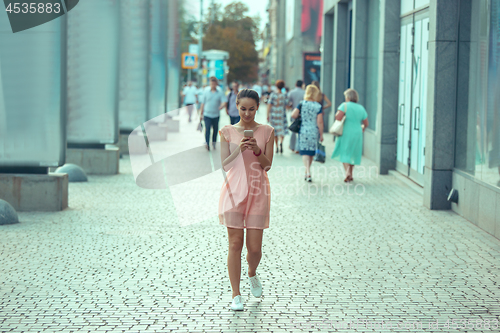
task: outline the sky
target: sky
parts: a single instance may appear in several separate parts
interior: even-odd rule
[[[259,14],[261,18],[260,29],[262,32],[268,20],[268,15],[266,9],[268,5],[269,0],[238,0],[244,3],[249,7],[249,16],[253,16]],[[194,17],[199,18],[200,12],[200,0],[190,0],[186,1],[186,8]],[[223,9],[227,5],[235,1],[236,0],[214,0],[215,4],[216,3],[222,4]],[[203,0],[204,14],[205,16],[208,11],[212,0]],[[256,46],[257,50],[261,48],[262,42],[259,42]]]

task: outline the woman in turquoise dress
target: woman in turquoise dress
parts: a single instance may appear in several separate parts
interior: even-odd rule
[[[346,115],[346,118],[343,127],[343,132],[341,136],[337,137],[334,150],[331,158],[342,162],[344,166],[346,174],[345,182],[354,181],[352,176],[354,166],[361,163],[363,140],[363,133],[368,124],[367,113],[364,107],[358,103],[358,93],[353,89],[347,89],[344,93],[346,102],[342,103],[339,107],[335,119],[340,120]]]

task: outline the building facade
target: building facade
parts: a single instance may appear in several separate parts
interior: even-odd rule
[[[359,92],[360,102],[368,111],[370,124],[364,135],[363,154],[377,164],[380,174],[386,174],[391,170],[396,170],[423,188],[423,204],[430,209],[452,209],[496,237],[500,238],[500,77],[498,69],[500,58],[500,0],[325,0],[322,51],[322,90],[331,91],[333,107],[337,107],[344,99],[343,91],[351,86]],[[458,200],[449,195],[453,188],[458,192]],[[329,115],[328,123],[332,124],[333,116]]]
[[[260,76],[261,81],[265,83],[272,84],[277,80],[282,79],[284,74],[284,63],[282,59],[283,51],[284,21],[285,23],[284,12],[284,0],[269,0],[267,8],[268,16],[268,21],[264,32],[263,51],[261,61],[263,62],[261,65],[261,71],[264,75]]]
[[[320,57],[320,49],[322,29],[322,20],[323,0],[269,0],[267,9],[268,13],[268,22],[264,35],[264,43],[262,55],[263,65],[263,73],[267,73],[267,82],[272,83],[280,79],[284,80],[287,87],[293,88],[298,79],[308,82],[315,80],[320,81],[320,70],[306,77],[304,63],[307,53],[317,53],[317,57]],[[318,60],[318,69],[321,64]]]

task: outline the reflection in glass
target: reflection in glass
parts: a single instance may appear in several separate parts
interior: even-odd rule
[[[62,162],[64,145],[63,127],[61,113],[61,17],[25,31],[13,34],[6,12],[0,16],[0,166],[57,166]]]
[[[455,166],[490,184],[500,186],[500,102],[499,98],[500,76],[498,69],[500,60],[500,0],[490,0],[490,10],[488,10],[488,0],[471,1],[471,15],[470,46],[465,43],[460,43],[459,50],[458,89]],[[463,42],[470,38],[463,33],[463,29],[460,38]],[[468,89],[468,96],[465,100],[462,93]],[[468,77],[468,87],[463,86]]]

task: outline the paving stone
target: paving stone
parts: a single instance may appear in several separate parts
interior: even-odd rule
[[[257,299],[250,294],[246,273],[245,248],[242,254],[242,276],[241,289],[245,304],[244,312],[235,313],[230,310],[231,290],[227,273],[227,230],[218,224],[217,208],[193,225],[182,226],[177,218],[172,193],[167,190],[145,190],[135,184],[128,154],[120,160],[120,174],[111,176],[90,175],[88,183],[69,183],[69,208],[61,212],[20,212],[18,224],[0,226],[0,305],[0,326],[2,332],[38,331],[43,332],[69,331],[144,332],[334,332],[335,329],[317,328],[324,321],[345,323],[358,320],[399,322],[419,321],[425,324],[437,320],[494,320],[499,318],[500,241],[451,211],[430,211],[424,207],[422,197],[393,176],[381,176],[363,171],[373,170],[373,163],[363,158],[361,167],[355,167],[355,184],[346,186],[343,181],[341,164],[329,160],[323,165],[313,163],[313,184],[303,182],[301,157],[288,151],[275,157],[269,176],[271,187],[271,209],[270,228],[264,231],[262,260],[258,269],[264,288],[263,298]],[[197,184],[198,200],[214,200],[203,194],[219,190],[222,184],[222,174],[220,178],[206,177]],[[169,133],[169,142],[177,145],[185,122],[181,121],[181,133]],[[333,150],[332,136],[325,135],[327,155]],[[202,143],[203,137],[192,133],[191,138]],[[358,332],[385,331],[359,328]],[[390,332],[408,332],[397,328]]]

